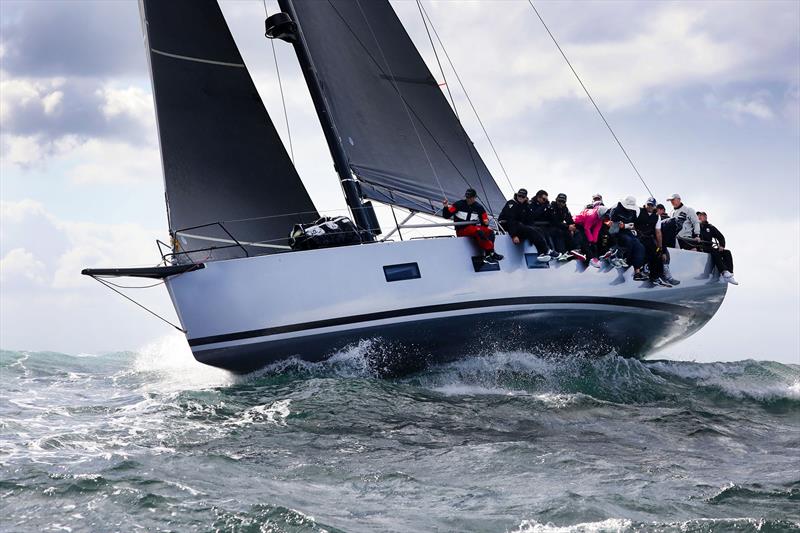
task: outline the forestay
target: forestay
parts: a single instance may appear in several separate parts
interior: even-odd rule
[[[181,250],[215,247],[228,247],[191,255],[194,260],[209,260],[243,256],[245,248],[249,256],[280,251],[294,223],[312,222],[318,214],[297,173],[262,102],[215,0],[142,0],[140,4],[148,47],[162,156],[170,231],[177,236]],[[252,244],[239,247],[233,241]]]
[[[443,195],[452,201],[462,197],[467,186],[476,189],[480,200],[490,212],[497,214],[504,204],[503,195],[451,108],[434,78],[387,0],[280,0],[281,8],[293,14],[306,43],[323,88],[329,110],[354,174],[360,179],[363,195],[375,200],[424,212],[439,212]]]

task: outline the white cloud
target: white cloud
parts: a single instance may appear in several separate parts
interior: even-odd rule
[[[4,135],[0,140],[0,159],[19,166],[28,166],[42,160],[45,154],[45,150],[38,135],[16,136]]]
[[[120,89],[108,86],[98,90],[99,95],[105,100],[102,109],[105,116],[109,119],[117,117],[121,115],[126,115],[131,118],[142,122],[143,127],[149,127],[154,125],[154,108],[152,94],[137,87],[133,86]]]
[[[30,285],[41,286],[46,284],[46,268],[44,263],[40,261],[30,252],[22,248],[14,248],[7,253],[4,257],[0,258],[0,281],[6,290],[8,289],[19,290]]]
[[[63,97],[63,93],[57,90],[66,80],[62,77],[57,77],[46,79],[36,79],[10,78],[6,72],[0,70],[0,121],[4,126],[11,119],[13,115],[30,106],[40,107],[45,113],[49,114],[55,110]]]
[[[161,232],[133,224],[104,225],[61,219],[49,213],[43,205],[31,200],[0,203],[0,244],[3,248],[0,263],[1,288],[0,293],[0,338],[6,348],[51,349],[79,352],[137,347],[146,338],[151,338],[166,332],[159,322],[101,287],[94,281],[80,274],[85,267],[153,265],[160,261],[154,242]],[[174,318],[166,293],[161,288],[135,292],[136,298],[162,313]],[[41,324],[47,324],[48,334],[42,335]]]
[[[86,266],[100,264],[126,266],[157,263],[155,239],[160,232],[149,230],[135,224],[99,224],[59,219],[47,211],[41,203],[28,199],[19,202],[0,202],[0,223],[4,247],[14,246],[5,256],[15,268],[25,260],[29,266],[37,263],[36,276],[52,288],[67,288],[77,286],[76,281],[81,279],[80,270]],[[17,246],[26,242],[35,243],[38,248],[35,253],[43,255],[43,250],[55,251],[42,260],[34,256],[30,246]],[[50,231],[42,231],[43,227]]]
[[[768,120],[774,117],[773,111],[765,101],[761,99],[753,99],[749,100],[739,99],[735,99],[725,102],[724,106],[732,115],[736,119],[740,119],[744,115],[749,115],[761,119]]]
[[[42,98],[42,104],[44,111],[46,115],[52,115],[58,112],[63,99],[64,93],[61,91],[53,91]]]
[[[77,163],[66,173],[72,182],[79,185],[114,184],[133,184],[145,181],[161,179],[161,169],[158,149],[154,146],[141,147],[122,142],[100,139],[90,139],[71,150],[64,158]]]

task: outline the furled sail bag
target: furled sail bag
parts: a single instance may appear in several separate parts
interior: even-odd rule
[[[356,227],[348,217],[340,216],[338,217],[323,217],[310,224],[295,224],[289,238],[289,244],[293,250],[307,250],[348,245],[361,243],[362,239]]]

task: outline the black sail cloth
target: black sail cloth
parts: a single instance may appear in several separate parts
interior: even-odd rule
[[[385,0],[279,0],[282,9],[294,15],[302,33],[321,83],[330,113],[353,171],[360,180],[363,195],[374,200],[423,212],[439,213],[443,194],[451,201],[462,197],[467,187],[475,188],[482,204],[493,214],[499,213],[506,201],[389,3]]]
[[[219,8],[215,0],[141,0],[158,122],[170,231],[177,236],[181,250],[229,246],[209,252],[192,254],[193,260],[241,257],[245,252],[232,241],[260,244],[244,246],[250,256],[281,251],[273,245],[284,245],[293,224],[312,221],[319,216],[296,171],[260,98]]]

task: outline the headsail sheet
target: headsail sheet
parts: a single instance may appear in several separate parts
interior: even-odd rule
[[[287,153],[255,87],[216,0],[140,0],[153,84],[163,165],[170,231],[176,233],[182,250],[216,247],[210,254],[211,259],[235,257],[268,253],[281,250],[273,246],[287,245],[287,237],[294,223],[314,221],[318,214]],[[252,244],[237,246],[235,242]]]
[[[467,186],[476,189],[482,202],[489,211],[497,214],[504,204],[503,195],[444,96],[440,88],[387,0],[279,0],[283,9],[294,13],[321,81],[330,112],[353,171],[362,183],[362,193],[372,199],[421,211],[438,212],[444,194],[451,201],[462,197]]]

